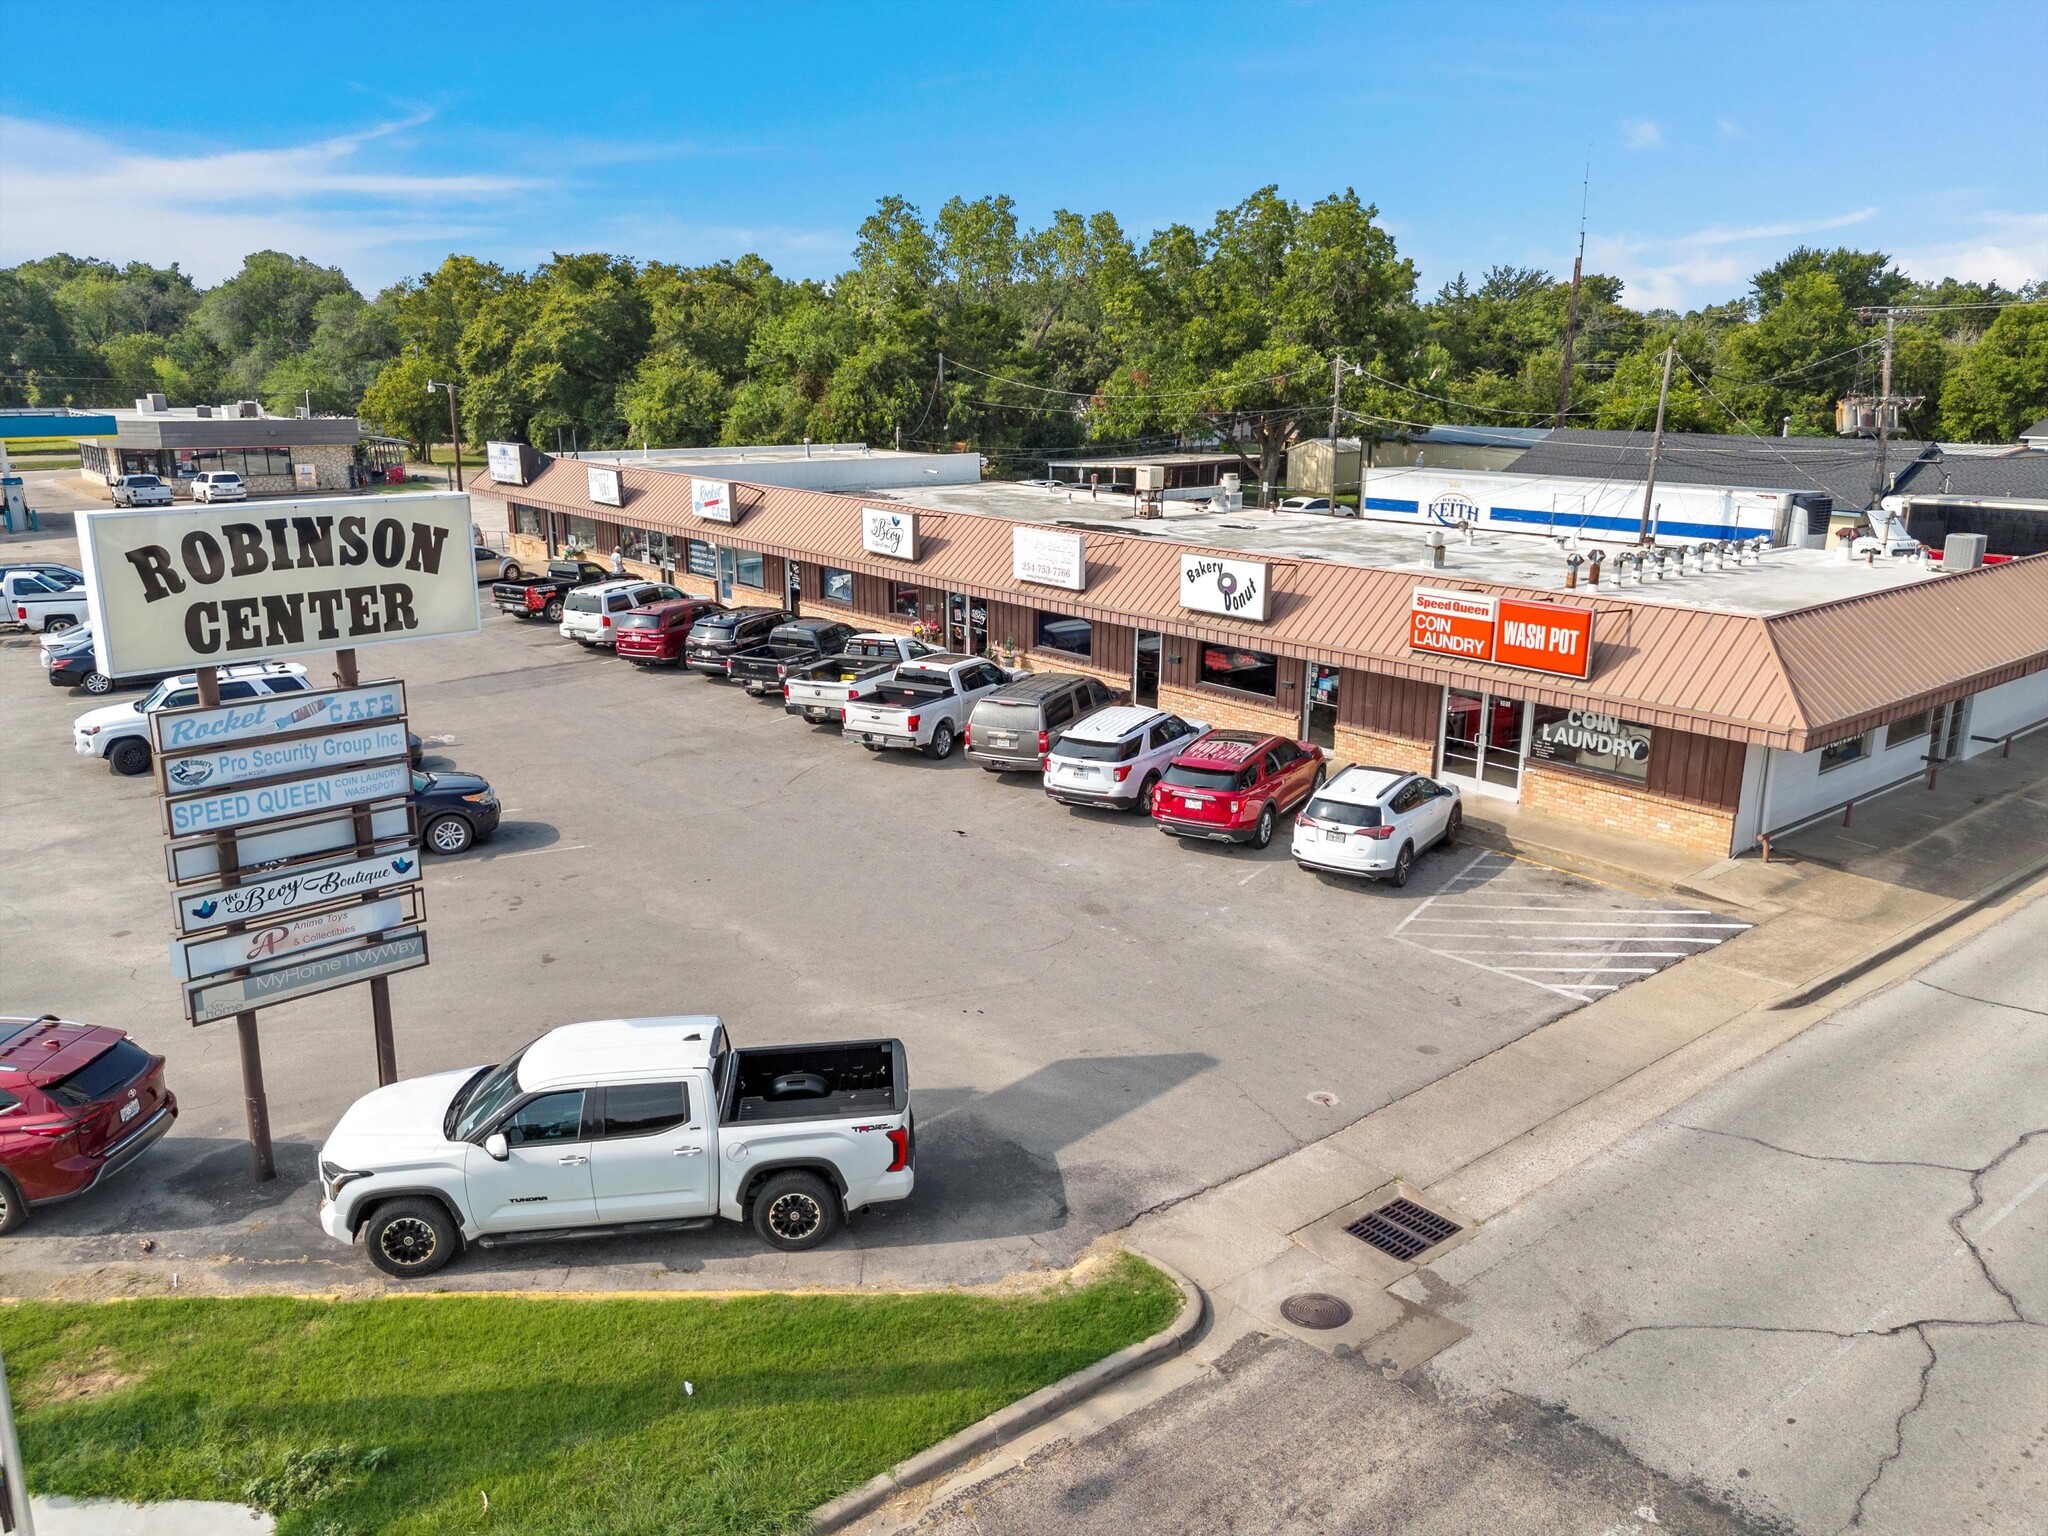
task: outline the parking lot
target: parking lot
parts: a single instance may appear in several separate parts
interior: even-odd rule
[[[429,768],[456,766],[488,777],[507,809],[495,842],[426,870],[432,966],[393,980],[400,1071],[407,1075],[498,1059],[554,1023],[616,1015],[715,1012],[743,1044],[892,1034],[907,1042],[919,1129],[919,1186],[913,1200],[858,1217],[840,1241],[811,1255],[773,1255],[737,1227],[657,1239],[593,1240],[473,1254],[437,1281],[450,1286],[981,1282],[1036,1264],[1056,1265],[1132,1217],[1316,1140],[1597,995],[1736,931],[1698,926],[1717,919],[1463,847],[1426,855],[1406,891],[1306,875],[1277,838],[1268,851],[1175,843],[1141,819],[1055,807],[1031,778],[993,778],[964,761],[869,753],[725,686],[580,650],[545,627],[487,613],[483,635],[364,652],[364,676],[403,675]],[[281,1178],[251,1185],[233,1028],[182,1024],[165,956],[170,906],[153,786],[73,755],[67,727],[92,701],[47,686],[30,636],[0,638],[0,853],[7,907],[0,1012],[57,1013],[123,1028],[165,1056],[184,1111],[173,1135],[117,1184],[40,1214],[5,1246],[6,1290],[120,1288],[125,1267],[178,1267],[187,1285],[284,1280],[322,1286],[372,1279],[368,1266],[318,1233],[313,1154],[343,1107],[375,1084],[367,992],[357,988],[265,1012],[261,1031]],[[1490,953],[1511,915],[1471,910],[1510,895],[1541,922],[1625,926],[1529,929],[1565,959]],[[20,558],[70,558],[69,539],[9,546]]]

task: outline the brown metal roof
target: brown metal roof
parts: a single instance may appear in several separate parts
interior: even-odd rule
[[[502,486],[479,474],[470,489],[556,511],[689,536],[925,586],[1335,665],[1347,665],[1437,684],[1490,689],[1537,702],[1623,715],[1642,723],[1802,751],[2048,665],[2048,555],[1769,617],[1593,597],[1307,559],[1275,558],[1270,617],[1264,624],[1192,612],[1179,606],[1179,556],[1195,546],[1164,538],[1086,530],[1087,588],[1081,593],[1017,584],[1011,572],[1011,518],[922,508],[900,501],[734,483],[737,525],[708,523],[691,515],[689,476],[622,465],[623,509],[592,505],[579,461],[556,459],[527,487]],[[1434,659],[1408,650],[1410,594],[1416,586],[1452,587],[1595,609],[1593,675],[1583,682],[1493,665]],[[920,558],[914,563],[874,556],[861,547],[859,508],[870,503],[918,512]],[[1243,551],[1215,550],[1227,559],[1250,559]]]

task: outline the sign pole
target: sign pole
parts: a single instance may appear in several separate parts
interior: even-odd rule
[[[379,1086],[389,1086],[398,1080],[393,1022],[388,977],[378,976],[369,981],[372,1015],[374,1048]],[[336,681],[345,689],[359,686],[358,662],[355,647],[337,649]],[[357,807],[353,817],[358,856],[367,857],[375,844],[372,820],[367,809]]]
[[[275,1162],[270,1130],[256,1013],[243,1011],[235,1016],[249,1140],[256,1179],[264,1183],[276,1177]],[[216,667],[200,667],[196,674],[198,697],[201,707],[218,708],[221,701]],[[239,872],[235,837],[232,830],[215,834],[221,875],[232,878]],[[240,931],[244,925],[236,924],[228,931]]]
[[[0,1531],[34,1536],[33,1514],[6,1375],[4,1356],[0,1356]]]

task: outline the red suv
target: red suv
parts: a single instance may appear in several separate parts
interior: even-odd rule
[[[22,1224],[32,1207],[81,1195],[140,1155],[169,1130],[177,1115],[177,1102],[164,1083],[164,1058],[150,1054],[117,1029],[70,1023],[48,1016],[36,1019],[0,1017],[0,1234]]]
[[[616,654],[640,665],[678,665],[682,662],[684,643],[691,626],[699,619],[722,610],[722,605],[712,599],[663,600],[628,611],[616,620]]]
[[[1198,741],[1173,759],[1153,795],[1151,811],[1155,824],[1168,835],[1249,844],[1263,850],[1270,842],[1280,816],[1303,806],[1323,783],[1327,770],[1320,747],[1279,736],[1240,731],[1216,731]]]

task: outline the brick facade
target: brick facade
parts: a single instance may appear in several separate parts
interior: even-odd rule
[[[1263,706],[1251,699],[1240,700],[1219,690],[1177,687],[1162,681],[1160,689],[1160,708],[1185,718],[1205,721],[1213,728],[1264,732],[1291,737],[1298,736],[1299,721],[1291,714],[1271,705]]]
[[[1728,856],[1733,845],[1735,811],[1703,806],[1652,793],[1643,788],[1603,780],[1592,775],[1544,766],[1532,760],[1525,765],[1520,804],[1529,808],[1598,829],[1711,855]]]
[[[1434,770],[1434,743],[1417,741],[1339,723],[1334,734],[1334,745],[1329,754],[1333,763],[1391,768],[1426,774]]]

